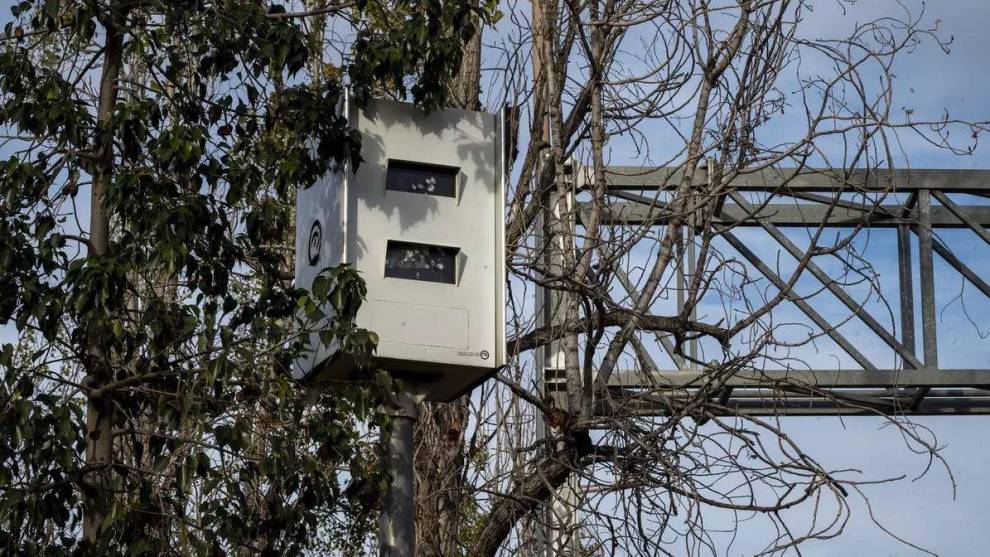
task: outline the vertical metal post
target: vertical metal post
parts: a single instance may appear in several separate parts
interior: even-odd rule
[[[685,231],[682,229],[675,239],[675,251],[676,265],[675,269],[676,291],[676,311],[678,316],[681,316],[684,310],[685,304],[686,283],[684,266],[685,262]],[[692,369],[693,365],[690,361],[684,361],[686,370]]]
[[[918,196],[919,222],[918,232],[919,238],[919,253],[923,343],[924,364],[926,368],[933,369],[938,367],[936,327],[936,308],[934,280],[933,247],[931,211],[931,198],[930,191],[926,189],[921,189]]]
[[[904,346],[913,353],[915,352],[915,330],[913,279],[911,240],[911,233],[908,225],[899,225],[897,229],[898,262],[899,270],[900,312],[901,322],[901,341]],[[905,362],[905,367],[910,367],[909,363]]]
[[[576,494],[573,484],[569,482],[560,488],[556,494],[541,511],[543,524],[539,529],[537,542],[545,557],[554,557],[572,553],[572,535],[576,522]],[[551,341],[537,351],[536,367],[541,376],[542,397],[552,398],[559,407],[566,407],[564,388],[566,378],[560,373],[565,367],[560,341]],[[563,253],[550,225],[551,217],[549,213],[556,205],[559,197],[553,190],[545,197],[547,208],[544,213],[541,233],[537,238],[537,252],[542,257],[547,276],[560,277],[563,271]],[[537,326],[542,327],[562,326],[566,318],[562,294],[554,288],[539,286],[537,290]],[[545,440],[548,436],[546,420],[542,415],[537,422],[537,440]]]
[[[546,193],[542,199],[544,205],[541,212],[539,232],[536,238],[537,248],[536,252],[544,267],[543,279],[555,273],[553,256],[551,215],[557,200],[555,192],[551,191]],[[557,387],[557,342],[551,342],[537,350],[537,370],[541,395],[545,399],[558,396]],[[559,312],[559,298],[552,289],[540,284],[537,288],[537,327],[546,327],[556,323],[555,315]],[[545,503],[539,511],[540,517],[537,527],[537,549],[543,557],[553,557],[552,501]],[[546,416],[539,415],[537,421],[537,442],[544,442],[549,435]],[[547,161],[541,160],[540,176]],[[551,370],[554,374],[552,381],[548,381],[548,374]],[[534,17],[543,12],[534,7]],[[545,137],[549,138],[549,129],[544,129]]]
[[[696,255],[695,235],[692,228],[687,230],[687,279],[686,284],[689,289],[695,278],[697,253]],[[689,365],[689,369],[698,369],[698,365],[695,360],[698,358],[698,338],[693,338],[688,341],[689,356],[692,360]],[[690,320],[697,321],[697,303],[692,308],[690,316]]]
[[[558,204],[558,196],[555,189],[551,188],[543,197],[544,204],[536,237],[536,252],[544,268],[543,278],[560,276],[562,272],[562,251],[556,248],[554,232],[552,224],[554,207]],[[536,351],[536,370],[539,375],[540,395],[544,398],[552,398],[559,405],[566,406],[566,402],[561,396],[561,377],[558,371],[564,368],[562,354],[559,341],[551,341]],[[555,507],[559,499],[553,498],[540,509],[541,523],[537,526],[536,541],[540,554],[546,557],[553,557],[557,554],[557,548],[560,531],[559,509]],[[536,289],[536,301],[537,327],[561,326],[565,318],[561,295],[557,290],[539,284]],[[540,415],[537,420],[536,427],[537,442],[544,441],[549,436],[545,416]]]
[[[380,516],[380,557],[414,557],[415,553],[413,430],[417,415],[416,401],[409,392],[401,392],[394,400],[392,405],[387,406],[385,411],[391,418],[391,425],[385,449],[387,470],[391,478],[391,482],[385,495]]]

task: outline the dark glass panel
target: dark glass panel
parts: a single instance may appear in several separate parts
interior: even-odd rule
[[[413,243],[389,240],[387,244],[385,270],[386,277],[426,281],[452,284],[456,284],[456,260],[459,250],[458,248]]]
[[[390,160],[388,164],[386,183],[386,190],[401,191],[429,195],[456,197],[456,183],[459,170],[455,167],[451,167],[403,161]]]

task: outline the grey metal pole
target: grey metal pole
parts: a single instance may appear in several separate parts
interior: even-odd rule
[[[386,407],[385,411],[392,419],[385,452],[387,468],[392,481],[385,495],[380,516],[380,547],[379,556],[384,557],[413,557],[415,552],[413,429],[417,417],[416,400],[407,392],[403,392],[394,398],[393,404]]]
[[[934,369],[938,367],[937,348],[937,323],[935,289],[935,281],[933,257],[933,234],[931,216],[931,198],[929,189],[922,189],[918,194],[919,226],[919,251],[923,344],[923,353],[924,367]]]
[[[899,225],[897,229],[897,239],[899,274],[901,323],[901,340],[903,345],[913,353],[915,349],[915,325],[912,265],[911,233],[908,225]]]

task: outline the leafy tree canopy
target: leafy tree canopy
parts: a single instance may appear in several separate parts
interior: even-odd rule
[[[408,95],[427,110],[444,105],[447,81],[459,66],[462,43],[472,35],[476,18],[491,19],[495,7],[461,0],[392,0],[346,4],[307,1],[297,6],[247,0],[36,0],[15,3],[0,49],[0,125],[5,135],[0,153],[0,324],[18,334],[0,353],[0,546],[16,554],[296,554],[305,549],[334,550],[361,543],[381,479],[374,474],[376,456],[360,435],[375,403],[374,382],[337,394],[302,390],[288,379],[299,313],[318,321],[327,302],[336,310],[326,332],[359,358],[373,351],[376,337],[351,322],[365,291],[359,276],[347,267],[326,269],[315,293],[295,289],[291,281],[294,195],[338,163],[360,164],[360,137],[337,112],[347,78],[359,103],[379,94]],[[329,21],[347,30],[348,63],[328,59]]]

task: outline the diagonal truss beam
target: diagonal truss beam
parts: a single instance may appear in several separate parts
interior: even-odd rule
[[[660,369],[638,336],[632,334],[629,338],[630,344],[631,344],[643,370],[653,373],[657,372]]]
[[[969,215],[960,207],[953,202],[948,196],[937,190],[932,190],[931,193],[939,202],[961,221],[969,227],[986,243],[990,246],[990,233],[979,223],[971,219]]]
[[[835,284],[834,280],[811,260],[808,260],[806,269],[816,278],[866,325],[889,346],[897,352],[906,363],[915,368],[925,367],[914,355],[895,338],[860,305],[855,302],[842,288]],[[793,257],[799,261],[803,258],[804,252],[786,237],[777,227],[763,219],[759,219],[760,226],[769,233]],[[730,196],[738,203],[742,199],[737,192],[728,192]]]
[[[728,230],[722,230],[720,234],[727,242],[769,280],[785,295],[787,300],[791,301],[850,356],[866,370],[877,370],[876,366],[864,355],[860,352],[833,326],[823,317],[803,298],[795,294],[785,281],[771,269],[742,242]]]
[[[936,253],[965,278],[985,295],[990,299],[990,285],[955,256],[946,246],[936,239],[933,239],[933,248]],[[912,231],[918,234],[918,227],[912,227]]]
[[[676,352],[675,348],[666,335],[654,332],[655,339],[659,342],[678,368],[685,368],[685,362]],[[638,299],[640,295],[637,288],[631,281],[626,273],[616,266],[614,273],[629,296],[634,300]],[[654,369],[658,369],[654,363]]]

